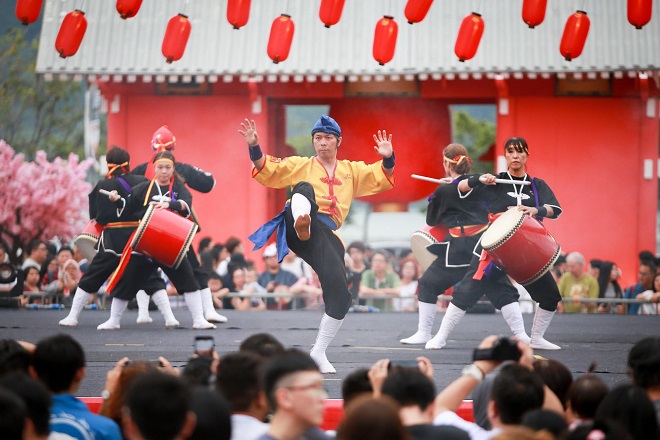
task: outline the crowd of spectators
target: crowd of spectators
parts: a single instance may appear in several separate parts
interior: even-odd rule
[[[342,382],[344,416],[336,431],[322,431],[327,396],[323,376],[309,355],[294,348],[287,348],[271,335],[263,333],[250,336],[241,343],[238,351],[219,355],[215,350],[195,352],[184,366],[175,369],[163,356],[154,361],[121,358],[107,374],[98,414],[75,396],[86,371],[85,352],[72,336],[60,333],[43,339],[35,345],[10,339],[0,340],[0,430],[3,439],[90,439],[166,440],[175,439],[278,440],[315,439],[366,440],[396,439],[407,440],[445,439],[552,440],[660,440],[660,337],[647,337],[635,343],[627,355],[628,381],[608,386],[593,373],[594,365],[587,372],[574,378],[568,367],[558,361],[535,359],[532,349],[522,341],[509,342],[507,361],[497,360],[496,348],[506,342],[496,336],[487,337],[477,346],[475,360],[463,370],[462,375],[438,392],[434,383],[435,367],[425,356],[405,363],[381,359],[368,368],[352,371]],[[473,400],[472,414],[459,416],[458,408],[470,395]]]
[[[324,306],[323,294],[316,272],[292,251],[279,263],[275,244],[265,247],[257,262],[245,259],[243,241],[237,237],[229,237],[224,244],[216,243],[208,236],[200,240],[198,251],[201,266],[210,276],[209,285],[216,308],[249,311],[293,309],[323,310]],[[551,270],[556,280],[563,299],[558,305],[558,313],[658,314],[660,307],[660,261],[650,252],[644,251],[639,253],[639,271],[636,283],[628,286],[623,284],[621,271],[615,262],[593,259],[587,262],[580,252],[572,252],[560,256]],[[353,298],[353,311],[382,311],[415,312],[417,308],[417,281],[424,271],[409,249],[397,249],[395,254],[390,250],[372,248],[365,243],[357,241],[349,244],[345,258],[348,286]],[[41,240],[33,240],[24,252],[25,259],[12,277],[0,279],[0,295],[18,298],[9,305],[39,307],[54,303],[67,305],[88,263],[75,246],[62,245],[58,248]],[[89,307],[101,307],[106,303],[103,290],[90,298]],[[518,286],[524,310],[533,311],[533,305],[523,287]],[[4,248],[0,244],[0,264],[9,265]],[[437,311],[443,311],[448,301],[439,299]],[[170,285],[167,290],[170,295],[176,296],[176,289]],[[439,294],[451,295],[451,290]]]

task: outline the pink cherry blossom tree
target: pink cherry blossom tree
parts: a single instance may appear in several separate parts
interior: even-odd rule
[[[66,161],[58,157],[53,162],[49,162],[44,151],[38,151],[33,162],[25,161],[23,154],[17,154],[4,140],[0,140],[0,238],[8,247],[8,253],[12,262],[19,263],[19,249],[24,249],[30,241],[37,238],[46,241],[58,237],[63,241],[69,241],[77,235],[88,219],[88,195],[92,186],[85,181],[86,172],[92,163],[92,158],[79,163],[78,155],[71,153]]]

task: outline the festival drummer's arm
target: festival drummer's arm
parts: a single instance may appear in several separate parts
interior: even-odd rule
[[[188,218],[191,214],[190,208],[192,205],[192,195],[184,185],[180,183],[177,189],[177,200],[173,202],[169,202],[169,209],[176,212],[181,215]]]
[[[212,174],[194,166],[184,163],[177,162],[175,166],[177,171],[185,180],[186,185],[194,190],[203,193],[208,193],[214,188],[216,181]]]
[[[392,176],[394,173],[395,157],[391,140],[392,138],[392,133],[388,136],[386,130],[380,130],[372,136],[377,145],[373,148],[383,159],[383,170],[387,176]]]
[[[263,166],[266,159],[259,145],[259,139],[256,127],[256,124],[254,120],[250,120],[246,118],[244,123],[241,122],[242,130],[238,130],[239,132],[244,138],[248,145],[250,159],[253,163],[254,167],[259,171]]]

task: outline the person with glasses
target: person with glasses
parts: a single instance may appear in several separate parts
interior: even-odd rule
[[[43,264],[46,260],[48,256],[48,249],[44,241],[36,239],[31,241],[26,251],[27,257],[24,261],[21,268],[24,270],[28,267],[31,266],[37,267],[40,271]]]
[[[298,439],[303,437],[328,438],[319,428],[323,420],[325,401],[328,395],[324,387],[323,377],[313,359],[307,354],[295,349],[288,349],[268,361],[264,367],[263,376],[264,390],[273,414],[268,431],[256,440],[267,440]]]

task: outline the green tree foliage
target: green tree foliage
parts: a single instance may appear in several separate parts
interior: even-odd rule
[[[479,173],[493,172],[494,166],[493,162],[486,162],[478,161],[479,157],[488,151],[489,148],[494,144],[496,132],[494,123],[487,120],[479,120],[474,118],[466,111],[460,110],[453,113],[452,124],[453,142],[460,143],[466,147],[469,156],[473,159],[472,172]]]
[[[82,83],[66,81],[44,81],[37,78],[35,74],[37,51],[37,40],[26,41],[22,28],[13,28],[0,38],[0,139],[4,139],[18,151],[23,153],[29,158],[33,158],[38,150],[46,151],[48,157],[67,156],[71,151],[83,157],[83,109],[84,89]]]

